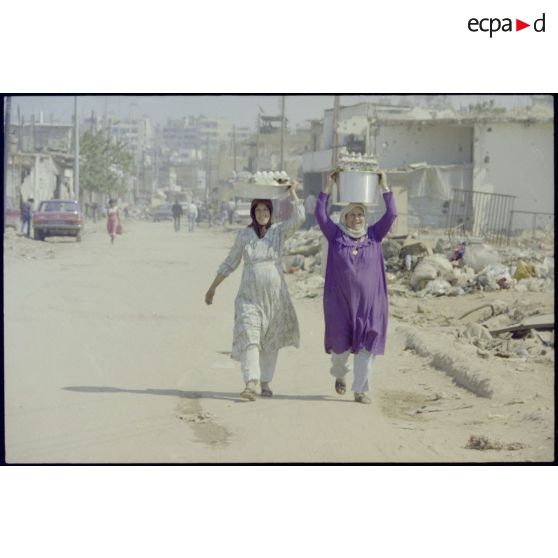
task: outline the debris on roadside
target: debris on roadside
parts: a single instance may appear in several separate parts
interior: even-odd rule
[[[481,244],[479,245],[471,245],[466,247],[463,257],[463,261],[465,265],[472,268],[477,273],[481,271],[488,266],[492,266],[499,263],[501,259],[500,256],[496,250],[490,246],[485,244]]]
[[[465,447],[466,449],[485,450],[507,450],[512,451],[524,449],[528,446],[520,442],[505,443],[498,441],[492,441],[486,436],[480,435],[482,436],[471,435]]]
[[[538,251],[533,248],[526,249],[510,246],[499,248],[486,244],[468,244],[464,241],[452,243],[442,237],[434,240],[419,239],[415,234],[404,237],[388,237],[382,244],[386,275],[390,293],[394,293],[417,297],[460,296],[475,292],[509,290],[524,292],[545,292],[554,289],[554,257],[545,250]],[[284,245],[284,272],[295,273],[302,270],[312,274],[321,273],[324,254],[324,244],[321,231],[316,228],[305,231],[298,231]],[[301,275],[299,280],[306,280]]]
[[[198,424],[202,424],[210,422],[216,418],[214,414],[210,412],[206,411],[204,412],[200,412],[193,414],[177,415],[177,418],[184,421]]]

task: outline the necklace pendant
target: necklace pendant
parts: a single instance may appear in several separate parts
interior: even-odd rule
[[[357,255],[358,254],[358,250],[356,249],[355,248],[352,252],[353,255]]]

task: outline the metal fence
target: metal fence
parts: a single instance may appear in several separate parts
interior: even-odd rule
[[[510,218],[516,196],[482,192],[471,190],[462,190],[454,189],[449,203],[447,229],[452,230],[461,230],[466,237],[477,237],[492,244],[501,245],[508,241]]]
[[[533,240],[536,236],[537,231],[546,236],[554,236],[554,213],[525,211],[517,210],[512,210],[510,213],[508,229],[508,238],[522,234],[525,230],[530,231],[530,235]]]

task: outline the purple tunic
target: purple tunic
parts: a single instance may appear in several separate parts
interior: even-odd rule
[[[327,214],[326,209],[329,196],[322,192],[317,201],[315,214],[318,223],[328,242],[328,252],[324,291],[325,349],[327,353],[342,353],[348,350],[355,353],[365,349],[373,354],[384,354],[388,314],[387,290],[381,242],[388,232],[397,215],[392,192],[383,193],[386,211],[379,221],[368,228],[365,236],[358,240],[353,239],[343,233]]]

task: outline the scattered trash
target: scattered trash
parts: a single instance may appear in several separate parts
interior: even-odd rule
[[[209,422],[215,418],[215,415],[209,412],[199,412],[195,414],[177,415],[177,418],[184,421],[198,424],[205,423]]]
[[[497,251],[493,248],[485,244],[481,244],[479,245],[470,245],[466,247],[463,258],[464,264],[470,267],[476,272],[479,272],[488,266],[496,264],[500,262],[500,257]]]
[[[538,315],[526,318],[520,323],[513,324],[504,328],[490,331],[491,335],[498,335],[504,333],[534,330],[554,330],[554,314],[547,314],[543,315]]]
[[[488,329],[479,324],[473,322],[468,324],[465,328],[462,333],[462,337],[469,340],[474,344],[481,342],[491,343],[493,340],[491,333]]]
[[[531,292],[543,292],[550,289],[552,286],[552,282],[550,279],[534,278],[529,278],[527,279],[523,279],[517,282],[516,290],[522,292],[528,291]]]
[[[416,256],[422,256],[433,255],[433,252],[431,248],[422,242],[412,242],[414,243],[407,244],[402,247],[398,256],[404,259],[407,255]]]
[[[447,240],[439,237],[435,244],[430,240],[418,240],[416,234],[405,237],[393,237],[385,239],[382,244],[382,249],[390,294],[398,293],[404,296],[445,296],[454,297],[480,291],[516,290],[522,292],[545,292],[554,288],[554,258],[540,253],[533,249],[523,250],[507,246],[499,251],[486,244],[469,244],[462,240],[453,245]],[[284,245],[284,272],[298,275],[302,281],[306,280],[305,275],[296,273],[301,270],[314,274],[324,274],[323,264],[327,255],[327,246],[319,229],[297,231]],[[493,315],[499,314],[493,310]]]
[[[395,258],[399,259],[401,250],[401,244],[394,240],[390,239],[386,239],[382,244],[382,250],[385,261],[391,258]]]
[[[535,268],[533,264],[529,264],[521,260],[520,260],[517,265],[516,269],[513,275],[514,279],[519,280],[537,276],[536,275]]]
[[[502,264],[490,264],[482,269],[482,270],[477,276],[476,280],[479,286],[486,290],[498,290],[503,288],[507,289],[514,284],[513,280],[507,267]]]
[[[443,279],[435,279],[428,282],[425,288],[427,293],[436,296],[440,296],[449,294],[452,289],[452,285],[447,281]]]
[[[411,271],[412,267],[413,260],[412,259],[412,255],[410,254],[406,254],[404,259],[405,263],[405,268],[407,271]]]
[[[461,266],[464,262],[465,247],[465,243],[459,243],[453,250],[451,258],[451,262],[454,267]]]
[[[509,450],[511,451],[525,449],[527,446],[521,442],[505,443],[490,440],[485,436],[479,436],[471,435],[465,449],[488,450]]]

